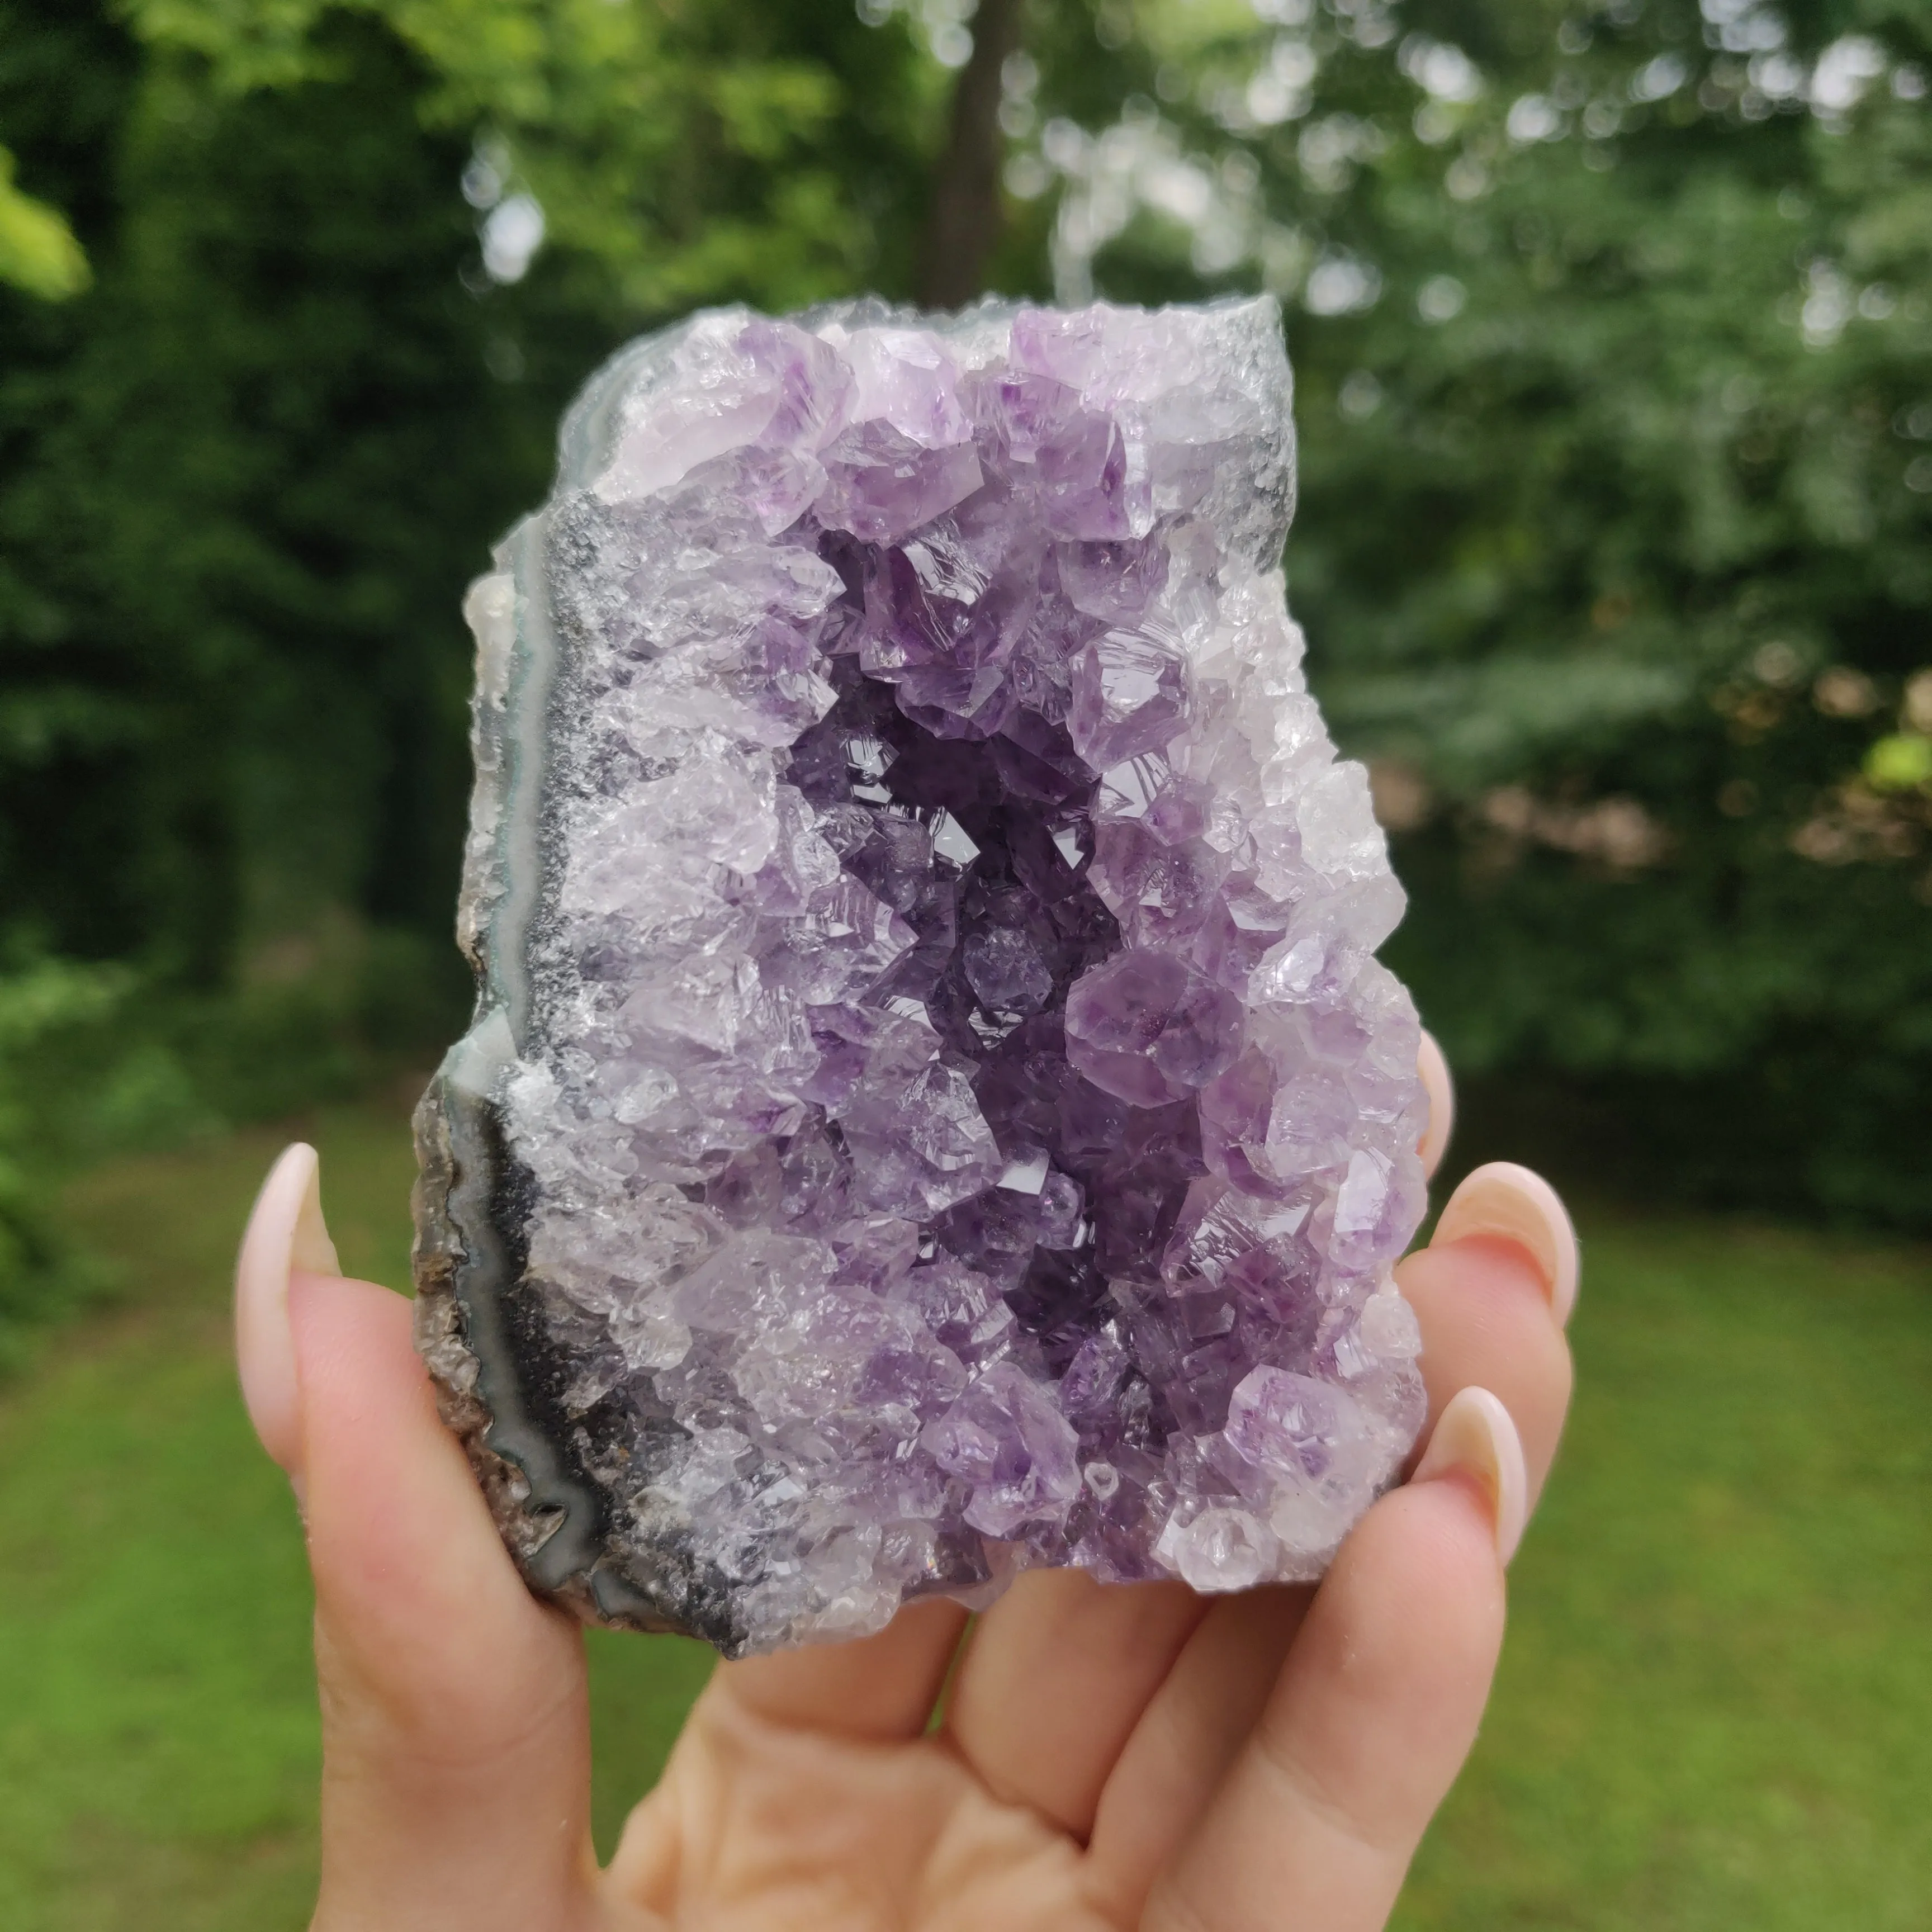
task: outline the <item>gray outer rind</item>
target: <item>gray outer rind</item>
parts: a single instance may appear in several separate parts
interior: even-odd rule
[[[487,613],[472,610],[479,640],[472,736],[476,770],[458,923],[459,940],[477,974],[478,1003],[470,1031],[452,1048],[420,1102],[413,1122],[420,1173],[414,1191],[415,1341],[435,1384],[440,1414],[464,1445],[506,1544],[532,1589],[590,1624],[697,1636],[730,1656],[744,1645],[723,1579],[703,1574],[659,1540],[646,1545],[610,1520],[606,1494],[587,1466],[602,1452],[558,1405],[562,1370],[547,1348],[525,1275],[524,1190],[530,1184],[505,1144],[497,1090],[528,1040],[541,994],[530,969],[542,943],[552,789],[566,780],[551,752],[568,681],[550,608],[545,555],[550,518],[540,512],[512,530],[496,556],[515,585],[514,630],[492,638]],[[604,460],[611,402],[665,359],[689,323],[628,346],[593,377],[564,422],[556,495],[581,482]]]
[[[540,1362],[513,1344],[524,1262],[502,1231],[513,1226],[519,1178],[503,1145],[493,1103],[445,1067],[431,1083],[414,1117],[419,1173],[412,1199],[418,1231],[414,1252],[416,1343],[434,1379],[440,1414],[464,1444],[504,1540],[532,1589],[591,1624],[699,1636],[730,1654],[740,1641],[724,1610],[724,1592],[679,1569],[670,1550],[626,1549],[624,1539],[608,1539],[605,1504],[570,1435],[544,1426]]]

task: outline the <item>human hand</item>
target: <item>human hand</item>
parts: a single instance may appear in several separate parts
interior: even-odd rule
[[[871,1640],[719,1666],[694,1710],[659,1785],[633,1812],[611,1864],[600,1870],[590,1842],[590,1723],[580,1630],[528,1592],[503,1548],[461,1449],[440,1422],[400,1295],[340,1276],[321,1220],[313,1151],[296,1146],[275,1166],[255,1207],[238,1265],[238,1352],[251,1418],[302,1500],[316,1592],[316,1641],[325,1744],[320,1932],[1366,1932],[1384,1923],[1418,1840],[1472,1743],[1502,1639],[1504,1567],[1556,1451],[1571,1382],[1563,1326],[1576,1290],[1576,1250],[1566,1215],[1547,1186],[1519,1168],[1478,1169],[1450,1199],[1432,1242],[1396,1270],[1422,1327],[1430,1414],[1413,1474],[1367,1513],[1320,1584],[1207,1599],[1177,1584],[1105,1587],[1076,1571],[1030,1572],[976,1622],[932,1726],[968,1618],[950,1603],[916,1604]],[[1448,1135],[1448,1075],[1428,1042],[1431,1166]]]

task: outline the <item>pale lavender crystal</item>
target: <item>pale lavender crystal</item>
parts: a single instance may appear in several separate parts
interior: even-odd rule
[[[877,1630],[903,1601],[937,1593],[983,1604],[1023,1567],[1077,1564],[1113,1582],[1177,1576],[1206,1591],[1315,1575],[1398,1466],[1423,1414],[1416,1324],[1388,1274],[1421,1214],[1416,1022],[1407,994],[1372,956],[1402,910],[1360,766],[1338,761],[1306,688],[1277,565],[1292,500],[1289,376],[1271,303],[1186,310],[980,308],[935,320],[859,303],[783,321],[714,311],[630,346],[595,379],[566,419],[557,488],[473,590],[478,776],[460,922],[480,1002],[420,1112],[418,1338],[529,1578],[593,1621],[694,1632],[733,1654]]]

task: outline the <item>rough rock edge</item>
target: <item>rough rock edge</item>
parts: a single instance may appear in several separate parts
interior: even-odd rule
[[[432,1378],[440,1417],[463,1444],[500,1534],[532,1592],[589,1626],[658,1634],[693,1634],[675,1620],[642,1612],[614,1616],[597,1603],[587,1573],[575,1569],[559,1585],[536,1574],[536,1558],[564,1523],[564,1511],[529,1508],[531,1486],[524,1471],[488,1440],[495,1419],[477,1390],[482,1364],[467,1340],[468,1322],[458,1280],[466,1252],[449,1204],[458,1161],[451,1144],[449,1097],[440,1078],[431,1082],[412,1120],[419,1172],[411,1197],[416,1230],[411,1255],[416,1297],[412,1318],[415,1344]]]
[[[496,554],[497,572],[472,589],[512,579],[521,594],[491,638],[477,624],[478,651],[472,723],[476,772],[458,941],[479,976],[477,1019],[424,1095],[415,1121],[420,1173],[415,1192],[416,1342],[436,1384],[440,1414],[463,1443],[501,1534],[532,1592],[594,1626],[683,1634],[712,1643],[728,1657],[746,1653],[742,1631],[704,1613],[709,1580],[692,1574],[687,1552],[640,1546],[590,1510],[590,1522],[568,1504],[532,1501],[558,1484],[602,1489],[587,1460],[593,1445],[534,1426],[525,1406],[549,1407],[542,1360],[532,1364],[490,1340],[499,1322],[520,1323],[520,1256],[478,1255],[463,1231],[476,1221],[458,1198],[478,1186],[485,1202],[483,1246],[490,1247],[506,1197],[517,1194],[521,1164],[505,1156],[494,1095],[448,1077],[459,1051],[476,1040],[480,1022],[504,1006],[498,927],[511,884],[503,848],[504,820],[520,792],[542,856],[554,741],[531,771],[518,771],[509,694],[512,673],[532,663],[532,618],[544,632],[544,670],[561,674],[569,655],[550,640],[548,570],[538,564],[533,586],[525,573],[540,554],[566,474],[580,468],[610,428],[604,418],[645,364],[687,330],[688,320],[630,344],[594,376],[566,416],[557,486],[544,507],[510,532]],[[930,319],[868,301],[814,313],[919,322]],[[520,1433],[534,1444],[539,1466],[554,1454],[564,1470],[532,1480],[515,1444]],[[562,694],[554,686],[540,712],[551,713]],[[517,964],[527,968],[528,915]],[[691,1616],[662,1607],[667,1596]]]

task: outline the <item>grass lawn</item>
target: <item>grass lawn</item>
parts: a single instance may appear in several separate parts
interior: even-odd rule
[[[1575,1325],[1581,1392],[1559,1473],[1516,1567],[1512,1631],[1498,1692],[1474,1759],[1426,1848],[1397,1923],[1407,1932],[1921,1932],[1932,1918],[1932,1254],[1708,1220],[1651,1223],[1586,1215],[1585,1294]],[[226,1268],[242,1215],[281,1137],[255,1133],[105,1168],[71,1190],[71,1214],[120,1274],[118,1304],[52,1338],[34,1370],[0,1392],[0,1925],[21,1932],[290,1932],[304,1924],[313,1888],[316,1735],[300,1540],[286,1487],[249,1436],[226,1354]],[[600,1843],[656,1771],[709,1654],[668,1640],[593,1638]],[[349,1270],[395,1283],[405,1280],[410,1157],[400,1104],[332,1111],[302,1125],[321,1146],[328,1219]]]

